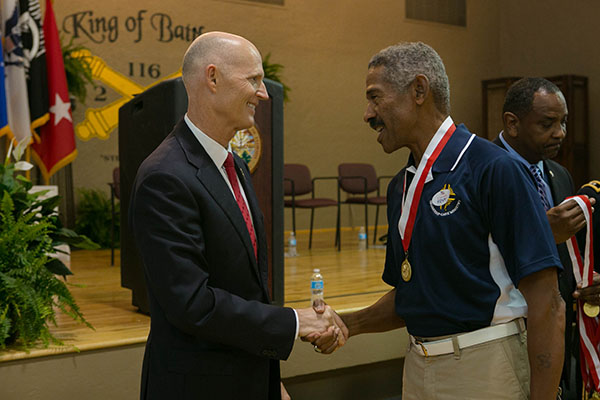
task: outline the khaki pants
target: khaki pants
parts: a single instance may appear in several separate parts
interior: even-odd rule
[[[458,357],[452,354],[429,357],[420,356],[414,349],[415,345],[410,344],[410,348],[405,359],[403,381],[402,400],[468,400],[493,400],[497,399],[516,400],[529,398],[529,381],[530,377],[526,341],[526,334],[518,334],[462,349]]]

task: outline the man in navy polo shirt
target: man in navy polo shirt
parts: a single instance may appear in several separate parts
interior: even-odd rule
[[[364,118],[378,134],[377,139],[387,154],[406,146],[411,152],[408,163],[388,186],[388,242],[383,280],[395,288],[373,305],[360,311],[340,316],[347,327],[343,331],[348,337],[363,333],[384,331],[406,326],[412,341],[404,363],[402,399],[556,399],[564,351],[564,303],[558,290],[556,275],[560,265],[550,227],[530,173],[525,167],[497,146],[470,133],[464,125],[456,126],[449,116],[449,83],[442,60],[432,48],[422,43],[402,43],[384,49],[370,60],[366,82],[367,107]],[[311,341],[325,352],[331,351],[332,338],[323,335]]]

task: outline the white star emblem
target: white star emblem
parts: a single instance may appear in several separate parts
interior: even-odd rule
[[[54,126],[58,125],[60,121],[64,118],[71,122],[73,122],[69,111],[71,106],[70,102],[63,102],[61,98],[58,93],[55,93],[55,103],[51,106],[49,110],[54,116]]]

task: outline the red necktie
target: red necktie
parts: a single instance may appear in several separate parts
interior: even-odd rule
[[[255,257],[257,257],[257,244],[255,232],[252,223],[249,211],[240,190],[234,164],[233,155],[229,152],[224,164],[228,178],[230,182],[239,208],[246,223],[247,228],[250,235],[251,240],[254,250]]]

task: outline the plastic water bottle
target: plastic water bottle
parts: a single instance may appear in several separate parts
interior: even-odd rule
[[[314,269],[311,278],[311,303],[313,307],[317,304],[324,301],[323,293],[324,289],[323,278],[320,272],[320,269]]]
[[[294,257],[298,256],[297,247],[297,243],[295,235],[296,234],[292,231],[289,236],[288,241],[288,251],[287,256],[290,257]]]
[[[359,230],[358,237],[358,250],[366,250],[367,246],[367,235],[364,226],[361,226]]]

